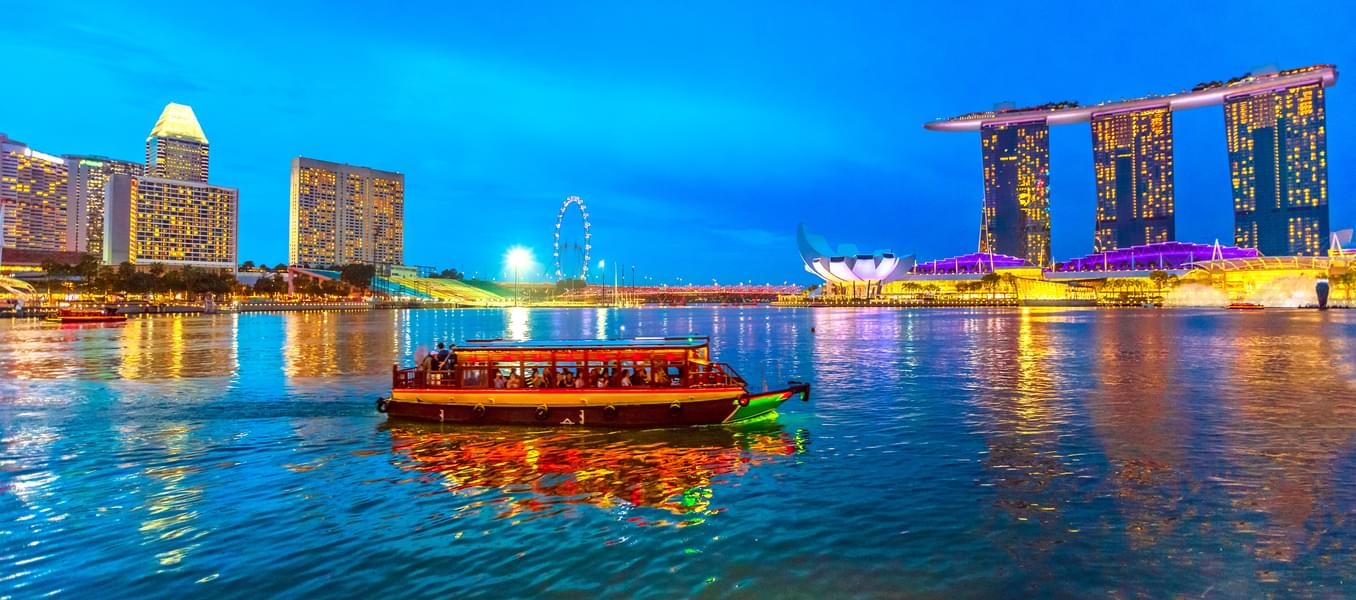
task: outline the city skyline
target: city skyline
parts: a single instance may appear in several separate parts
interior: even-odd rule
[[[945,37],[923,25],[944,16],[883,7],[879,25],[859,13],[771,15],[755,6],[672,15],[679,27],[705,22],[716,12],[730,23],[701,35],[705,48],[688,57],[674,44],[648,41],[666,20],[642,11],[627,32],[608,30],[616,18],[570,25],[606,30],[610,37],[560,50],[549,43],[550,9],[538,8],[507,33],[492,24],[495,11],[435,15],[429,21],[451,26],[455,44],[412,21],[404,42],[376,37],[340,54],[393,66],[374,75],[373,90],[343,98],[286,82],[307,67],[269,66],[267,57],[320,39],[280,42],[255,29],[260,47],[222,55],[231,45],[166,54],[133,32],[116,34],[96,23],[120,17],[91,6],[48,7],[18,16],[0,45],[43,49],[59,60],[88,62],[85,74],[105,87],[97,106],[71,119],[75,83],[43,86],[14,102],[23,119],[0,119],[0,130],[43,151],[134,158],[140,149],[126,144],[128,133],[144,135],[144,115],[170,101],[191,105],[213,132],[214,171],[241,190],[240,258],[273,264],[286,260],[287,162],[298,155],[386,167],[406,174],[406,261],[498,277],[505,248],[524,244],[546,257],[555,208],[566,195],[584,196],[593,212],[596,257],[634,264],[645,274],[694,278],[715,263],[720,279],[808,280],[795,260],[794,225],[829,203],[848,201],[884,219],[820,221],[825,235],[932,259],[974,251],[981,161],[972,140],[922,133],[916,123],[1006,99],[1022,106],[1062,97],[1087,101],[1175,90],[1268,63],[1282,67],[1351,61],[1336,32],[1353,21],[1348,7],[1333,6],[1324,15],[1299,15],[1259,3],[1244,17],[1226,15],[1197,29],[1176,18],[1150,35],[1088,17],[1058,23],[1068,34],[1034,42],[1041,68],[983,71],[947,68],[930,59],[930,46],[960,53],[962,63],[997,47],[984,36],[1002,26],[1001,19],[984,17]],[[1194,111],[1173,116],[1177,240],[1230,242],[1234,225],[1223,119],[1214,111]],[[1093,151],[1086,130],[1051,128],[1051,256],[1057,261],[1092,252],[1097,186],[1086,159]],[[1332,229],[1356,225],[1349,151],[1341,142],[1355,120],[1351,95],[1339,87],[1326,96]],[[179,16],[177,35],[215,39],[218,31],[273,10],[247,4],[235,16],[204,7]],[[1086,45],[1087,38],[1131,34],[1146,51],[1112,72],[1089,68],[1113,52]],[[1212,33],[1272,22],[1278,34],[1252,43],[1202,44]],[[796,50],[792,42],[822,30],[853,37],[854,45]],[[745,25],[771,18],[764,52],[739,39]],[[1171,8],[1204,22],[1216,17],[1209,9]],[[357,28],[359,19],[332,17],[339,30]],[[619,43],[638,50],[633,58],[606,51]],[[279,29],[301,15],[277,8]],[[476,224],[457,231],[457,216],[468,210]],[[328,131],[337,114],[345,115],[343,132]],[[170,15],[138,16],[163,26]],[[1169,60],[1189,50],[1193,61]],[[1148,39],[1176,42],[1161,49]],[[496,31],[513,43],[494,42]]]

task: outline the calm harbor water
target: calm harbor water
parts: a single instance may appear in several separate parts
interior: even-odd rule
[[[0,321],[0,595],[258,597],[262,595],[624,596],[771,595],[787,597],[1087,595],[1213,596],[1356,595],[1356,311],[936,310],[683,308],[619,310],[442,310],[146,317],[115,325],[63,327],[32,321]],[[590,337],[683,334],[710,333],[716,357],[737,367],[756,388],[800,377],[815,384],[811,403],[787,405],[777,421],[750,427],[629,432],[458,427],[387,422],[372,406],[388,390],[390,364],[437,340],[485,337]]]

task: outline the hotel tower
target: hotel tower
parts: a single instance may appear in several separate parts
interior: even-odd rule
[[[290,195],[289,263],[293,265],[314,267],[358,263],[382,265],[398,265],[403,263],[403,222],[404,174],[299,157],[292,160]]]
[[[1323,86],[1320,81],[1295,86],[1232,96],[1225,100],[1224,110],[1235,216],[1234,238],[1236,246],[1256,248],[1264,255],[1319,255],[1324,252],[1329,233],[1329,211],[1327,193],[1326,130]]]
[[[984,183],[984,217],[981,232],[980,251],[1008,255],[1024,259],[1030,264],[1044,267],[1051,264],[1049,194],[1048,182],[1049,170],[1048,126],[1043,122],[1033,122],[984,126],[981,131]]]
[[[1096,114],[1091,119],[1091,124],[1097,197],[1094,251],[1098,252],[1175,240],[1172,117],[1169,107],[1165,105],[1151,108]]]
[[[63,158],[36,151],[24,144],[0,134],[0,209],[3,225],[0,247],[14,249],[58,252],[75,251],[77,235],[74,220],[70,218],[70,204],[68,194],[69,170]]]

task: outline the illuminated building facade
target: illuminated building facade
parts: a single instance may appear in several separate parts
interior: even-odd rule
[[[190,266],[213,269],[234,270],[236,265],[238,198],[238,190],[205,183],[144,176],[115,175],[110,178],[104,223],[103,261],[107,264],[129,263],[133,265],[160,264],[171,266]]]
[[[209,143],[191,107],[175,103],[169,103],[165,107],[146,141],[146,175],[167,179],[207,183],[209,172]]]
[[[1022,258],[1032,265],[1045,266],[1051,264],[1049,194],[1049,163],[1048,126],[1040,120],[987,126],[981,128],[984,182],[984,204],[979,251]]]
[[[1173,170],[1172,115],[1167,105],[1151,108],[1094,115],[1091,120],[1097,199],[1094,245],[1096,252],[1175,240]]]
[[[1235,245],[1256,248],[1267,256],[1288,255],[1316,256],[1322,254],[1329,235],[1329,213],[1327,193],[1326,128],[1323,87],[1319,82],[1228,97],[1224,108],[1235,217]]]
[[[60,252],[74,250],[76,236],[68,197],[69,169],[62,158],[33,150],[26,145],[0,134],[0,211],[3,215],[3,234],[0,238],[0,247],[9,248]]]
[[[314,267],[358,263],[397,265],[403,263],[403,227],[404,175],[399,173],[299,157],[292,160],[290,205],[289,264]]]
[[[68,191],[70,215],[74,222],[75,251],[87,252],[96,256],[102,256],[104,223],[103,218],[107,183],[112,175],[142,175],[143,165],[137,162],[117,160],[96,156],[63,155],[69,169],[69,187]]]

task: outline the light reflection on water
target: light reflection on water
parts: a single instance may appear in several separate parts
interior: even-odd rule
[[[126,595],[411,594],[685,595],[704,591],[806,596],[948,594],[1346,595],[1356,572],[1351,548],[1356,539],[1356,377],[1352,356],[1356,317],[1345,311],[1087,311],[1073,310],[527,309],[147,317],[112,326],[62,328],[31,321],[0,322],[0,595],[91,595],[115,589]],[[391,362],[439,341],[494,337],[604,337],[626,335],[712,334],[715,355],[739,369],[755,388],[799,377],[815,384],[812,403],[788,406],[777,421],[750,428],[631,432],[466,428],[385,422],[371,406],[388,384]]]

